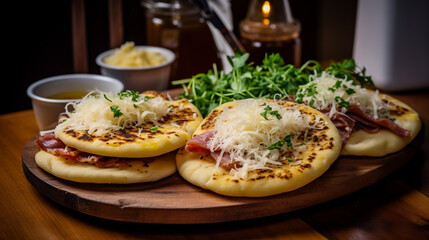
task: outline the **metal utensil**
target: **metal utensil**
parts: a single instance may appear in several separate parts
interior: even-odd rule
[[[210,21],[216,29],[218,29],[223,36],[226,40],[234,52],[245,52],[245,50],[241,43],[237,38],[233,32],[229,31],[218,15],[209,5],[206,0],[192,0],[201,10],[202,16],[206,19]]]

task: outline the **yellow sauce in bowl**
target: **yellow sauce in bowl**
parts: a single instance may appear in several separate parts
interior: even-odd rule
[[[89,91],[83,90],[74,90],[76,91],[71,91],[63,92],[52,95],[47,98],[51,99],[71,99],[80,99],[82,98],[89,93]]]

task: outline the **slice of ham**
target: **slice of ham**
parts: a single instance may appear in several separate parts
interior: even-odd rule
[[[355,120],[351,118],[347,115],[343,113],[339,112],[335,112],[330,119],[334,124],[338,130],[342,139],[342,143],[344,146],[348,140],[355,127]],[[321,110],[322,113],[327,114],[328,114],[330,110]]]
[[[206,131],[206,132],[196,136],[186,143],[185,149],[190,152],[195,152],[199,153],[208,154],[210,153],[210,148],[208,147],[208,143],[213,136],[214,136],[214,132],[210,131]]]
[[[351,108],[344,113],[336,112],[331,116],[331,120],[337,128],[342,138],[343,145],[346,144],[350,136],[353,131],[361,129],[364,131],[371,133],[375,133],[384,128],[388,129],[399,136],[406,137],[410,135],[409,131],[400,127],[390,119],[375,119],[364,112],[361,109],[357,104],[351,104]],[[327,115],[330,111],[330,109],[325,109],[320,111]]]
[[[36,140],[39,145],[43,150],[47,151],[47,149],[62,149],[66,147],[66,146],[63,142],[56,138],[54,133],[46,133],[48,134],[40,135],[38,136]]]
[[[373,128],[372,132],[373,131],[377,132],[380,128],[381,127],[389,129],[389,130],[398,135],[402,137],[406,137],[410,135],[410,131],[407,130],[402,128],[396,124],[396,123],[389,119],[384,118],[382,119],[375,119],[372,117],[364,113],[359,106],[355,104],[351,104],[351,108],[347,110],[346,114],[353,118],[361,124],[370,128]],[[367,123],[370,122],[370,124]],[[365,130],[365,128],[362,129]]]
[[[85,152],[80,151],[74,148],[68,147],[59,139],[55,137],[54,133],[48,133],[43,135],[39,135],[36,140],[40,148],[47,152],[63,158],[78,162],[91,164],[101,168],[115,168],[124,167],[128,166],[128,160],[124,158],[110,157],[101,156]],[[146,159],[140,159],[145,162],[152,161]]]
[[[214,161],[217,161],[217,159],[220,159],[219,165],[227,170],[229,170],[234,167],[240,167],[240,165],[233,161],[230,157],[229,153],[225,152],[224,151],[223,155],[220,149],[215,149],[215,151],[211,151],[209,146],[208,146],[210,139],[216,134],[212,131],[208,131],[196,136],[189,141],[187,143],[185,147],[186,150],[190,152],[199,153],[204,155],[208,155],[210,154]]]
[[[337,111],[330,118],[339,131],[342,141],[344,147],[353,131],[361,129],[367,132],[374,133],[378,132],[382,128],[386,128],[400,136],[405,137],[410,135],[409,131],[400,127],[390,119],[375,119],[363,112],[357,104],[351,104],[351,108],[344,113]],[[216,148],[213,152],[208,145],[209,141],[216,134],[212,131],[208,131],[196,136],[186,143],[185,149],[190,152],[198,153],[206,155],[210,154],[215,161],[218,159],[221,154],[221,150]],[[221,157],[219,165],[226,169],[230,169],[234,167],[241,167],[237,163],[232,160],[228,152],[224,152]],[[329,113],[331,109],[322,109],[321,112],[325,114]],[[293,100],[294,96],[292,95],[288,97]]]

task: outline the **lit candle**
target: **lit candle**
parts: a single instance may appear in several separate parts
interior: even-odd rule
[[[270,23],[269,17],[270,15],[271,10],[271,6],[269,2],[270,1],[265,1],[262,6],[262,12],[264,17],[263,22],[265,25],[269,25]]]
[[[249,60],[257,64],[261,64],[266,54],[279,53],[284,60],[286,64],[292,64],[298,67],[301,63],[301,43],[299,38],[300,28],[300,23],[292,18],[288,0],[278,0],[274,1],[262,0],[251,0],[246,18],[240,24],[240,29],[241,41],[246,51],[250,53]]]

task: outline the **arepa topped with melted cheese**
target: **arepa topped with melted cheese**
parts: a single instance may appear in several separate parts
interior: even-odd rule
[[[201,122],[202,118],[197,108],[187,100],[172,101],[161,95],[154,92],[146,92],[141,94],[131,91],[122,92],[117,94],[106,92],[94,91],[85,96],[81,101],[72,103],[73,111],[65,111],[65,117],[55,129],[55,135],[68,146],[75,148],[81,151],[104,156],[133,158],[158,156],[179,148],[184,145]]]

